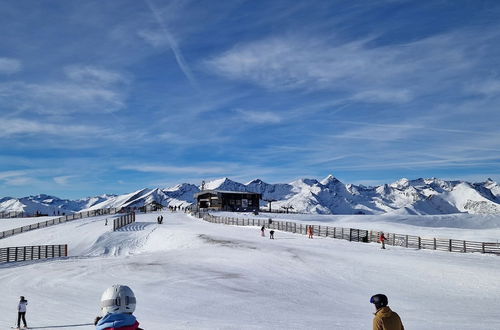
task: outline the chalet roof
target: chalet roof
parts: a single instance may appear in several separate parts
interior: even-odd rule
[[[204,190],[194,194],[195,199],[196,198],[200,195],[207,194],[205,193],[219,194],[217,193],[226,194],[243,194],[258,195],[262,195],[259,193],[243,191],[233,191],[215,190]]]

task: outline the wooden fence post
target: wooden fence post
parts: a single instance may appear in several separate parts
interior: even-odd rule
[[[421,249],[421,237],[418,237],[418,249]]]
[[[436,250],[437,248],[437,241],[435,237],[433,240],[434,244],[433,242],[433,249]]]
[[[482,242],[482,253],[485,253],[485,244],[486,243]]]
[[[452,239],[449,239],[449,252],[452,252]]]

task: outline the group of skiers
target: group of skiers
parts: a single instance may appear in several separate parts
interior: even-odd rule
[[[312,239],[314,234],[314,229],[312,225],[306,225],[306,232],[308,236],[309,239]],[[379,242],[382,244],[381,249],[385,249],[385,244],[386,238],[383,232],[381,232],[379,236]],[[264,224],[261,228],[261,236],[264,237],[265,237],[265,226]],[[273,239],[274,239],[274,230],[271,230],[270,233],[270,238]],[[270,220],[269,218],[269,224],[273,223],[272,222],[271,218]]]
[[[95,318],[94,324],[97,330],[144,330],[139,327],[139,323],[133,313],[136,307],[136,298],[134,293],[127,285],[113,285],[104,291],[101,297],[100,304],[100,315]],[[390,309],[387,296],[383,294],[375,294],[370,299],[370,303],[374,304],[376,311],[372,322],[373,330],[404,330],[404,327],[398,314]],[[25,317],[27,302],[24,296],[21,296],[18,306],[18,317],[17,328],[20,329],[20,322],[23,321],[24,328],[28,328]]]
[[[182,211],[184,211],[184,213],[187,209],[187,207],[175,206],[169,206],[169,210],[172,212],[176,212],[177,210]]]
[[[264,237],[265,237],[265,226],[264,224],[261,228],[261,236]],[[274,230],[270,230],[270,239],[274,239],[274,235],[275,231]]]

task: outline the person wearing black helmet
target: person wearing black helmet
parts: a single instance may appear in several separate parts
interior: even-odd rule
[[[382,294],[376,294],[370,298],[370,303],[374,304],[376,309],[375,315],[373,321],[373,330],[404,330],[404,327],[400,318],[398,314],[390,309],[388,305],[388,299],[386,295]]]

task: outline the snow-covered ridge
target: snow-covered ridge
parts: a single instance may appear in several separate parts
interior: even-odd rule
[[[230,191],[248,191],[262,194],[262,207],[266,207],[271,200],[273,210],[292,206],[294,212],[324,214],[406,214],[425,215],[462,213],[477,214],[500,214],[500,185],[491,179],[478,183],[471,183],[464,181],[448,181],[435,178],[409,180],[404,178],[392,183],[373,187],[343,183],[331,174],[322,180],[310,179],[302,179],[289,183],[269,184],[259,179],[253,180],[245,184],[223,178],[205,183],[205,189],[216,189]],[[46,195],[31,196],[18,199],[7,197],[0,199],[0,212],[22,212],[33,213],[37,211],[43,214],[53,215],[103,208],[140,207],[154,202],[167,206],[186,206],[194,202],[194,194],[200,191],[201,187],[186,182],[169,188],[143,189],[123,195],[104,195],[72,201]]]

